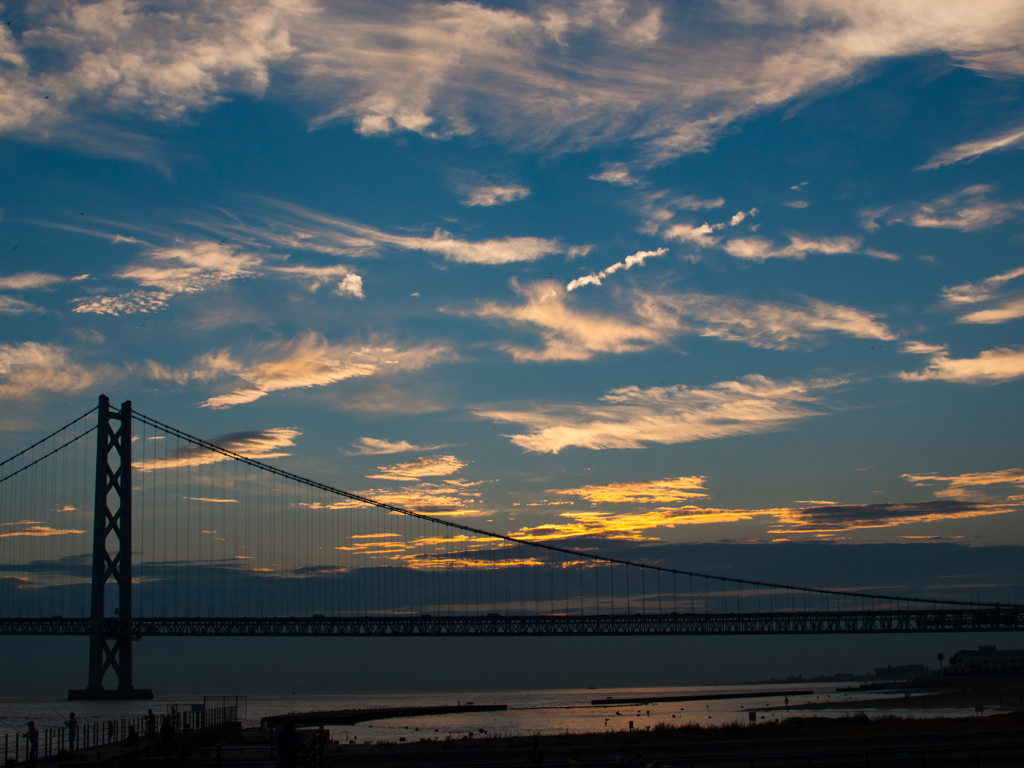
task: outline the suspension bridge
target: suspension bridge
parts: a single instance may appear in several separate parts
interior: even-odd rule
[[[184,432],[134,410],[129,400],[116,409],[103,395],[95,408],[0,464],[0,635],[88,635],[88,686],[69,695],[85,699],[150,698],[151,691],[133,686],[132,643],[146,636],[430,636],[759,635],[768,634],[909,633],[1020,631],[1024,626],[1024,606],[787,585],[717,576],[614,558],[490,532],[350,492],[293,474]],[[109,674],[117,677],[117,688],[103,687]]]

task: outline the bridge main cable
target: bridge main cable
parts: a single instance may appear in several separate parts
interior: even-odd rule
[[[97,410],[96,406],[59,429],[55,431],[23,450],[5,460],[0,463],[0,468],[20,457],[86,418]],[[75,442],[77,440],[94,430],[95,426],[71,440],[15,472],[8,475],[0,480],[2,482],[59,451]]]
[[[312,480],[237,453],[177,429],[135,410],[133,418],[194,445],[286,479],[367,505],[485,537],[595,561],[715,581],[725,584],[783,590],[798,593],[944,606],[951,605],[970,607],[1020,607],[1015,605],[1002,603],[910,597],[807,587],[725,577],[626,560],[513,537],[434,517]]]

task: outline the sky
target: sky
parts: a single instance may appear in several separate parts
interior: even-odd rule
[[[601,551],[707,544],[724,569],[756,547],[764,579],[786,569],[791,545],[1020,547],[1024,477],[1018,450],[1022,408],[1024,293],[1024,8],[1017,2],[791,0],[351,3],[229,0],[160,3],[40,1],[0,5],[0,447],[10,455],[93,406],[99,393],[207,440],[230,442],[241,434],[274,465],[331,485],[497,532]],[[818,556],[801,575],[814,586],[850,585]]]

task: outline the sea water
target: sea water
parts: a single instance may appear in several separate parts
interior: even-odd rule
[[[838,691],[836,683],[791,684],[775,685],[691,686],[680,687],[428,692],[325,694],[248,694],[242,715],[245,726],[258,726],[263,716],[295,712],[393,707],[476,705],[507,705],[507,711],[470,712],[369,721],[349,726],[327,725],[332,738],[343,742],[412,741],[431,739],[573,733],[644,730],[659,725],[748,723],[750,710],[755,710],[757,722],[800,716],[838,717],[863,712],[872,717],[886,715],[928,717],[972,716],[973,709],[922,709],[911,696],[905,708],[880,710],[838,709],[812,711],[785,709],[785,693],[793,690],[812,691],[803,695],[789,695],[789,707],[807,703],[840,703],[887,697],[885,693]],[[170,695],[147,701],[115,702],[68,701],[55,697],[0,697],[0,741],[33,719],[39,729],[62,726],[70,711],[75,711],[80,725],[145,715],[150,708],[158,717],[174,706],[180,712],[204,701],[203,695]],[[735,693],[752,695],[735,698],[637,704],[591,704],[596,700],[718,695]]]

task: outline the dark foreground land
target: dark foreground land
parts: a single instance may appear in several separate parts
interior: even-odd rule
[[[697,724],[676,726],[659,725],[649,731],[547,736],[539,738],[545,765],[567,766],[574,759],[584,766],[654,766],[703,768],[817,766],[1024,766],[1024,711],[986,717],[919,719],[888,717],[873,720],[862,714],[843,718],[792,717],[779,723],[703,727]],[[325,755],[326,765],[382,768],[501,766],[527,765],[533,748],[533,737],[454,740],[382,745],[341,745],[330,748]]]
[[[864,714],[829,719],[812,715],[750,725],[703,726],[696,724],[655,726],[651,730],[535,737],[443,739],[401,744],[337,744],[326,742],[320,729],[302,729],[307,742],[305,760],[289,768],[413,768],[489,768],[530,765],[535,743],[543,752],[543,765],[636,768],[784,768],[792,766],[959,767],[1024,767],[1024,711],[980,717],[918,719],[887,716],[871,720]],[[109,745],[57,758],[82,768],[169,768],[174,765],[195,768],[277,768],[279,762],[272,729],[240,729],[237,723],[180,742],[180,750]]]

